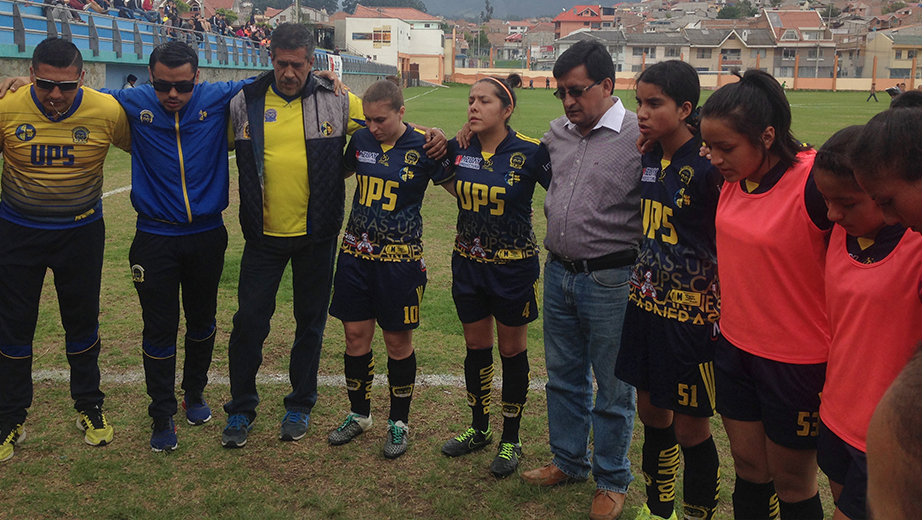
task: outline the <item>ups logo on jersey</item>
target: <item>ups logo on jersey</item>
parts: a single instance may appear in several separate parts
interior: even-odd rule
[[[33,139],[36,135],[36,130],[34,126],[30,124],[21,124],[16,128],[15,135],[20,141],[27,142]]]
[[[87,128],[81,126],[77,126],[72,131],[72,139],[75,144],[84,144],[88,143],[89,131]]]

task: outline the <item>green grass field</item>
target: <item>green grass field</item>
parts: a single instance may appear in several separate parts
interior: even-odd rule
[[[127,259],[135,218],[127,190],[105,198],[107,240],[101,300],[102,366],[107,416],[116,429],[116,442],[105,448],[88,448],[76,428],[67,386],[63,336],[50,272],[47,278],[34,345],[35,401],[26,424],[28,438],[16,451],[15,459],[0,465],[0,518],[241,518],[537,518],[578,519],[586,516],[594,486],[590,483],[546,490],[531,488],[515,477],[498,482],[488,473],[493,448],[453,461],[438,453],[442,442],[467,426],[470,417],[463,388],[418,384],[411,415],[410,451],[403,458],[389,462],[381,456],[388,396],[382,384],[374,386],[372,415],[379,420],[368,434],[343,447],[329,448],[325,437],[342,419],[349,406],[344,389],[336,384],[321,386],[308,437],[295,444],[276,440],[286,392],[288,355],[292,333],[290,271],[279,292],[277,309],[265,348],[261,374],[278,375],[285,384],[267,380],[259,387],[263,401],[246,449],[225,451],[218,442],[225,417],[219,406],[229,398],[226,347],[236,306],[236,284],[243,241],[237,220],[236,168],[231,169],[231,203],[225,214],[230,239],[219,296],[217,346],[206,396],[216,415],[209,424],[194,428],[178,419],[180,449],[172,454],[152,454],[149,449],[150,424],[141,363],[141,317]],[[423,208],[429,284],[415,341],[420,374],[463,376],[464,341],[450,296],[450,258],[456,214],[455,202],[441,190],[431,189]],[[888,105],[864,103],[865,93],[789,92],[797,137],[818,146],[840,127],[864,122]],[[446,89],[406,89],[407,121],[443,128],[450,136],[466,121],[467,86],[456,85]],[[525,452],[523,470],[539,466],[551,459],[547,443],[546,403],[542,389],[532,390],[521,429]],[[518,91],[519,103],[511,125],[526,135],[541,137],[551,120],[562,114],[560,102],[543,89]],[[320,375],[341,378],[344,344],[341,324],[334,320],[328,322]],[[716,418],[712,424],[721,451],[723,482],[719,519],[731,519],[732,466],[725,434]],[[107,159],[105,192],[130,185],[129,155],[114,149]],[[533,382],[546,380],[540,319],[530,326],[529,345]],[[633,518],[643,499],[639,440],[632,448],[635,476],[623,518]],[[536,235],[544,238],[543,192],[539,189],[534,201]],[[629,109],[636,108],[632,92],[618,92]],[[384,347],[378,336],[374,347],[383,368]],[[824,492],[827,515],[832,512],[828,493]],[[643,433],[637,421],[635,440]]]

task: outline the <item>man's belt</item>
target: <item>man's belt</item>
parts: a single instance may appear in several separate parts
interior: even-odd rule
[[[622,251],[591,259],[581,260],[567,260],[562,258],[555,254],[551,254],[551,259],[560,263],[564,268],[573,273],[589,273],[594,271],[617,268],[631,265],[636,261],[637,255],[637,250],[629,249],[631,250]]]

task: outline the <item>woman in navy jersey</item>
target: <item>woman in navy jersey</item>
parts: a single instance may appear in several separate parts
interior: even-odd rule
[[[347,171],[356,173],[357,186],[337,264],[330,314],[343,321],[346,343],[344,366],[346,385],[351,407],[343,423],[328,435],[331,445],[346,444],[371,427],[370,397],[375,368],[371,346],[376,322],[380,326],[387,351],[387,370],[390,398],[390,410],[383,455],[392,460],[406,452],[410,404],[415,385],[416,361],[411,332],[419,325],[421,303],[427,280],[423,258],[421,206],[429,180],[453,193],[451,174],[427,156],[424,148],[426,133],[403,122],[403,96],[399,86],[383,79],[369,87],[362,100],[366,127],[355,132],[344,156]]]
[[[519,427],[528,389],[529,371],[526,348],[527,324],[537,319],[537,283],[540,272],[537,243],[532,227],[532,197],[536,183],[547,188],[550,180],[550,158],[544,145],[511,129],[507,124],[515,109],[514,76],[506,79],[484,78],[473,84],[469,95],[468,124],[474,135],[468,147],[460,150],[456,138],[450,142],[451,149],[442,166],[454,173],[459,212],[456,241],[452,260],[452,292],[459,318],[462,322],[467,350],[465,370],[469,404],[473,415],[471,427],[443,444],[442,451],[448,457],[464,455],[484,447],[491,442],[493,433],[489,421],[494,370],[492,348],[496,338],[502,362],[503,380],[501,409],[504,419],[502,438],[490,469],[496,477],[507,477],[515,472],[522,454]]]
[[[643,158],[641,205],[644,238],[631,278],[630,297],[615,374],[637,389],[638,414],[645,427],[642,466],[647,484],[647,500],[637,518],[644,520],[677,519],[673,506],[681,451],[685,460],[684,483],[684,518],[711,519],[716,511],[719,486],[719,458],[710,430],[710,418],[714,412],[713,366],[716,322],[719,316],[719,302],[714,221],[722,178],[708,160],[698,154],[702,141],[687,125],[696,123],[695,112],[700,93],[697,72],[688,64],[675,59],[650,66],[637,78],[636,91],[638,124],[645,139],[658,143]]]
[[[810,173],[816,151],[794,139],[791,133],[791,110],[780,84],[770,75],[758,70],[748,70],[738,82],[722,87],[707,100],[702,110],[701,132],[712,162],[726,181],[721,192],[716,218],[717,257],[720,267],[720,333],[715,354],[716,404],[729,437],[736,475],[733,503],[736,519],[774,519],[779,511],[784,519],[823,519],[823,512],[817,485],[816,443],[819,421],[820,393],[823,387],[830,336],[825,308],[824,267],[827,238],[831,227],[824,204]]]

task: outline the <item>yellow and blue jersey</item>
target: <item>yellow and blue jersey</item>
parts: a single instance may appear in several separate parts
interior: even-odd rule
[[[450,152],[443,161],[443,168],[454,173],[459,212],[455,248],[455,252],[466,258],[486,262],[506,262],[528,258],[537,254],[538,247],[532,224],[532,201],[535,185],[539,184],[547,190],[551,177],[551,163],[547,149],[540,141],[522,135],[510,129],[493,154],[483,152],[478,139],[475,135],[466,149],[460,149],[455,138],[450,141]]]
[[[282,237],[302,236],[308,233],[307,219],[310,196],[310,186],[307,167],[308,157],[305,145],[305,120],[303,114],[303,100],[300,93],[294,96],[286,96],[272,84],[266,93],[263,120],[265,140],[264,164],[268,165],[264,178],[263,219],[263,231],[266,235]],[[349,110],[346,134],[350,135],[364,126],[364,116],[361,99],[349,92]]]
[[[631,276],[631,301],[648,311],[664,317],[696,324],[713,323],[719,318],[719,292],[717,269],[715,217],[722,179],[719,173],[706,158],[699,156],[700,138],[694,137],[679,148],[668,163],[663,163],[661,147],[642,156],[641,203],[643,239],[637,261]]]
[[[31,87],[8,93],[0,102],[0,145],[4,158],[0,212],[0,217],[30,227],[57,229],[79,226],[101,218],[101,198],[103,182],[103,167],[111,143],[128,152],[131,141],[128,122],[123,110],[113,97],[80,87],[69,110],[59,118],[49,119]]]
[[[344,157],[346,171],[355,171],[357,184],[342,246],[343,252],[362,258],[389,261],[407,261],[422,258],[422,221],[420,210],[429,180],[438,185],[451,181],[453,175],[428,157],[423,147],[426,143],[425,132],[407,125],[406,130],[393,147],[379,143],[368,129],[362,129],[354,133]]]

